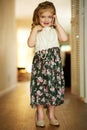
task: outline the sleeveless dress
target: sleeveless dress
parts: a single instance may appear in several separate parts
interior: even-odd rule
[[[63,103],[64,101],[64,89],[65,85],[64,74],[63,70],[62,65],[60,54],[60,50],[59,45],[58,38],[56,30],[52,27],[44,27],[42,31],[38,32],[36,40],[35,50],[35,54],[33,59],[32,66],[31,80],[30,87],[30,105],[33,107],[39,105],[43,105],[46,109],[49,105],[53,105],[57,106]]]

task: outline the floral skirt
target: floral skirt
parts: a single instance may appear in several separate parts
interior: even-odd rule
[[[60,49],[58,47],[54,47],[47,50],[44,50],[36,52],[34,58],[33,57],[32,70],[31,78],[30,89],[30,100],[31,98],[30,105],[33,107],[39,105],[43,105],[44,107],[48,107],[50,105],[54,105],[56,106],[62,104],[64,101],[64,88],[65,84],[63,68],[62,69],[62,64],[60,54]]]

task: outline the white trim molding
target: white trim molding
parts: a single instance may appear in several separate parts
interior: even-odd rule
[[[80,0],[80,9],[79,7],[80,13],[80,97],[83,98],[85,103],[87,103],[87,35],[86,37],[87,31],[87,23],[86,25],[87,21],[87,0]]]
[[[85,9],[84,13],[85,11],[84,15],[85,19],[85,24],[84,22],[85,26],[84,30],[85,32],[85,58],[84,56],[85,60],[85,103],[87,103],[87,0],[84,0],[84,8],[85,6],[84,11]]]

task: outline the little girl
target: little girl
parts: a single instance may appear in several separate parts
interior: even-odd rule
[[[31,94],[31,105],[32,107],[36,106],[37,110],[36,111],[36,126],[40,127],[44,127],[45,126],[44,115],[44,108],[48,108],[46,112],[49,120],[50,125],[59,126],[59,123],[56,117],[55,116],[55,107],[63,103],[64,101],[64,86],[65,84],[62,65],[60,55],[59,41],[66,41],[67,39],[67,35],[62,27],[59,23],[56,15],[56,11],[53,3],[48,1],[46,1],[41,3],[40,3],[34,11],[33,16],[33,20],[32,27],[30,35],[28,39],[28,43],[29,47],[35,47],[35,54],[33,59],[32,68],[31,82],[30,86]]]

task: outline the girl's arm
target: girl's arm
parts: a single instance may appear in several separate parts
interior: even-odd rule
[[[55,21],[54,25],[56,28],[57,34],[58,32],[58,37],[59,41],[63,41],[63,42],[68,40],[68,36],[64,29],[63,28],[59,23],[56,15],[54,17]]]
[[[34,27],[31,31],[27,42],[29,47],[34,47],[36,43],[36,38],[37,32],[42,30],[42,27],[39,25],[38,25]]]

